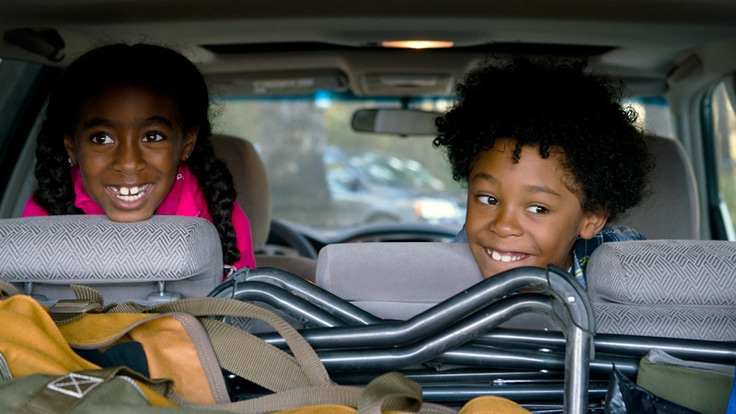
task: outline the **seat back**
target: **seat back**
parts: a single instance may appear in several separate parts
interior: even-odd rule
[[[677,338],[725,341],[736,341],[736,242],[684,240],[647,240],[610,243],[603,244],[594,251],[586,268],[588,291],[593,303],[599,333],[622,334]]]
[[[316,268],[315,260],[303,257],[276,255],[264,253],[257,253],[266,245],[271,228],[271,193],[266,168],[260,156],[254,147],[248,140],[227,135],[216,134],[211,136],[211,140],[216,156],[227,165],[232,175],[237,194],[237,200],[248,217],[251,226],[252,240],[257,266],[262,267],[273,267],[288,271],[313,281]]]
[[[655,159],[656,165],[650,176],[651,194],[619,220],[620,223],[636,229],[648,239],[700,239],[700,218],[697,188],[693,169],[686,153],[681,143],[674,139],[655,136],[649,136],[646,141]]]
[[[351,243],[327,245],[320,250],[315,280],[317,285],[367,311],[376,316],[387,319],[406,320],[484,280],[467,244],[463,243],[421,242],[382,242],[378,243]],[[559,330],[558,326],[546,316],[526,312],[513,318],[501,325],[506,328]]]
[[[231,172],[237,193],[237,200],[249,219],[251,230],[253,247],[256,251],[260,249],[266,244],[270,228],[271,210],[271,194],[266,170],[263,162],[253,145],[247,140],[227,135],[215,134],[210,137],[216,157],[223,161]]]
[[[462,243],[418,242],[383,242],[379,243],[356,243],[330,244],[320,250],[317,264],[316,281],[317,285],[358,306],[381,318],[406,320],[483,279],[467,245]]]
[[[72,215],[6,219],[0,220],[0,249],[3,253],[3,259],[0,263],[0,277],[37,297],[43,304],[53,304],[59,299],[74,299],[69,284],[80,284],[90,286],[100,291],[108,303],[131,301],[147,304],[187,297],[205,296],[221,282],[223,274],[221,246],[217,231],[209,221],[200,218],[156,215],[143,222],[129,223],[114,223],[103,215]]]

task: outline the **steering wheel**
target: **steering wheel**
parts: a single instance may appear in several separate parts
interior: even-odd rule
[[[270,231],[268,240],[268,244],[272,246],[276,245],[281,246],[281,245],[286,246],[296,251],[299,256],[305,257],[316,260],[318,255],[315,248],[304,235],[300,233],[292,227],[278,220],[271,219]]]
[[[331,243],[376,242],[388,242],[392,241],[411,242],[449,242],[453,240],[458,229],[441,226],[418,224],[375,224],[363,226],[342,234],[339,240],[332,240]]]

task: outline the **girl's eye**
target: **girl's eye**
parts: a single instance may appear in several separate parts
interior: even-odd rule
[[[535,214],[544,214],[549,212],[550,211],[546,208],[538,205],[533,205],[529,207],[528,206],[527,211],[528,211]]]
[[[151,132],[147,134],[143,137],[143,141],[146,142],[156,142],[163,141],[165,138],[161,133],[157,132]]]
[[[490,195],[481,195],[476,197],[480,203],[488,205],[497,205],[498,201],[494,196]]]
[[[105,134],[95,134],[97,135],[93,135],[90,139],[93,143],[101,145],[111,144],[113,141],[111,137],[109,135]]]

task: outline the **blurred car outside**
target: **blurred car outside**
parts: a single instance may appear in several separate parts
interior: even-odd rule
[[[462,194],[448,191],[443,181],[432,175],[419,161],[369,151],[349,153],[336,147],[327,147],[323,155],[327,184],[332,201],[326,224],[331,222],[339,227],[348,227],[361,224],[388,223],[399,222],[407,223],[414,222],[448,226],[460,228],[464,222],[466,201]]]

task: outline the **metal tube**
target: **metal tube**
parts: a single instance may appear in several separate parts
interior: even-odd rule
[[[449,365],[472,367],[482,367],[498,369],[528,369],[563,372],[565,368],[565,352],[549,352],[538,350],[484,346],[480,346],[473,341],[461,347],[446,352],[431,361],[432,366]],[[631,378],[635,377],[638,370],[639,358],[610,355],[598,355],[597,359],[589,361],[591,373],[608,378],[614,365],[625,375]]]
[[[565,390],[563,403],[566,413],[581,414],[585,413],[588,402],[589,370],[589,364],[592,348],[592,343],[590,333],[575,325],[569,325],[566,335],[567,342],[565,362]]]
[[[235,275],[212,291],[208,296],[227,297],[243,300],[247,297],[247,283],[258,282],[269,284],[283,289],[324,310],[350,325],[365,325],[379,323],[383,320],[302,278],[286,271],[274,268],[262,267],[244,271]]]
[[[597,352],[629,357],[642,358],[650,349],[657,348],[679,358],[720,363],[732,363],[736,356],[736,342],[725,342],[670,338],[649,337],[629,335],[607,334],[597,333],[594,338],[594,344]],[[531,349],[538,349],[543,348],[561,351],[565,346],[565,339],[561,332],[524,331],[518,330],[496,329],[485,334],[473,341],[474,344]]]
[[[514,269],[479,283],[417,315],[406,321],[400,322],[391,321],[372,325],[348,327],[337,329],[312,329],[301,332],[314,348],[340,348],[386,346],[402,346],[433,334],[446,327],[451,326],[469,315],[479,311],[503,298],[512,292],[525,287],[545,288],[547,279],[545,270],[540,268],[527,267]],[[261,338],[274,345],[281,346],[282,339],[276,334],[260,334]],[[553,317],[555,312],[549,312]]]
[[[262,302],[267,304],[291,317],[296,321],[306,325],[335,327],[346,326],[345,322],[322,309],[282,289],[272,285],[260,282],[248,282],[239,285],[237,299],[245,301]],[[211,296],[231,298],[231,292],[222,289],[221,291],[211,294]]]
[[[437,333],[417,341],[393,342],[385,343],[383,347],[340,349],[339,342],[333,342],[335,350],[318,351],[320,358],[329,371],[349,371],[372,370],[384,371],[401,369],[426,362],[449,350],[459,347],[486,331],[516,315],[529,312],[549,313],[553,312],[549,296],[537,294],[525,294],[512,296],[499,301]],[[382,328],[384,325],[363,327],[361,331],[371,328]],[[302,332],[310,342],[309,329]],[[411,334],[411,330],[405,330],[406,334]],[[342,328],[341,330],[353,329],[355,328]],[[438,325],[439,329],[445,325]]]

